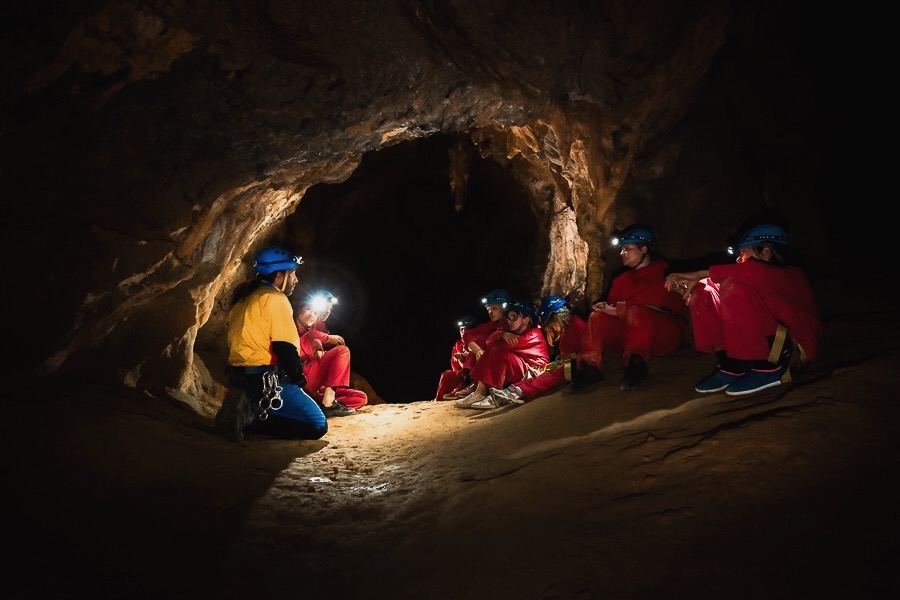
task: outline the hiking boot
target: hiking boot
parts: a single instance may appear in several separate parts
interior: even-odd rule
[[[584,364],[566,388],[566,392],[579,392],[584,390],[590,386],[603,380],[603,375],[599,368],[589,364]]]
[[[736,381],[726,387],[725,393],[730,396],[740,396],[749,394],[781,384],[781,378],[784,372],[784,367],[779,367],[769,370],[762,370],[752,369]]]
[[[485,399],[486,396],[479,394],[476,390],[466,396],[455,401],[455,406],[458,408],[469,408],[475,403]]]
[[[490,395],[498,406],[501,406],[512,403],[519,404],[524,404],[524,401],[514,389],[512,385],[500,390],[496,388],[491,390]]]
[[[624,376],[620,384],[620,390],[626,391],[636,389],[648,377],[648,367],[646,362],[640,355],[632,354],[629,359],[629,363],[624,370]]]
[[[741,378],[745,374],[731,372],[720,369],[716,369],[710,376],[695,386],[695,391],[701,393],[712,393],[722,391]]]
[[[215,417],[215,426],[226,438],[232,441],[240,442],[244,440],[244,430],[252,424],[254,416],[252,407],[249,397],[243,389],[236,387],[232,387],[227,391],[220,409]]]
[[[332,405],[328,407],[322,407],[322,410],[326,418],[335,417],[342,417],[356,414],[356,410],[347,406],[340,401],[335,399]]]

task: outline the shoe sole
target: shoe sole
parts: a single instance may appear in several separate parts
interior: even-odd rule
[[[476,403],[467,408],[469,408],[481,410],[489,410],[499,408],[499,406],[496,406],[492,404],[488,405],[478,405],[481,403]]]
[[[750,390],[740,391],[730,391],[726,389],[725,393],[729,396],[741,396],[750,394],[766,389],[777,386],[781,384],[780,379],[765,385]]]
[[[712,389],[700,389],[697,387],[694,388],[696,392],[705,394],[706,393],[714,393],[724,391],[731,384],[727,384],[718,388]]]

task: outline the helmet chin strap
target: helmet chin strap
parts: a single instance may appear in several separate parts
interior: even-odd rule
[[[637,269],[641,267],[644,263],[644,262],[648,255],[648,253],[642,251],[642,257],[640,262],[633,269]]]
[[[288,271],[281,271],[282,275],[282,283],[280,287],[276,288],[277,289],[283,293],[284,293],[288,276],[287,275]]]

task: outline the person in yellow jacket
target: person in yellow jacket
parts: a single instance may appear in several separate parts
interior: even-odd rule
[[[285,439],[321,439],[328,431],[327,419],[319,405],[301,388],[307,383],[299,353],[300,341],[289,298],[298,281],[296,270],[303,260],[282,248],[273,247],[262,250],[253,261],[256,277],[236,290],[229,315],[228,338],[229,387],[215,423],[228,437],[237,441],[243,440],[246,431]]]

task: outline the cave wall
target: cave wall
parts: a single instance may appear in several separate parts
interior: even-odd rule
[[[339,1],[323,4],[151,0],[83,3],[75,6],[17,2],[4,6],[3,150],[4,244],[13,260],[13,280],[28,283],[26,297],[7,296],[7,313],[33,326],[20,351],[26,365],[74,381],[122,383],[179,399],[208,414],[217,404],[217,369],[200,359],[194,348],[206,325],[221,321],[227,293],[247,272],[253,252],[288,235],[285,225],[314,187],[348,182],[367,156],[442,134],[472,142],[481,160],[506,170],[522,190],[537,221],[535,247],[547,250],[543,273],[522,275],[537,287],[522,291],[536,297],[548,292],[597,297],[617,259],[604,248],[609,232],[635,219],[650,223],[676,259],[713,253],[734,223],[762,209],[778,209],[794,221],[799,239],[818,250],[824,235],[817,195],[815,90],[804,84],[791,43],[800,39],[795,30],[775,32],[770,23],[797,23],[794,4],[761,3],[752,7],[720,0],[664,2],[517,2],[400,0],[376,4]],[[810,252],[815,267],[825,269],[827,257]]]

